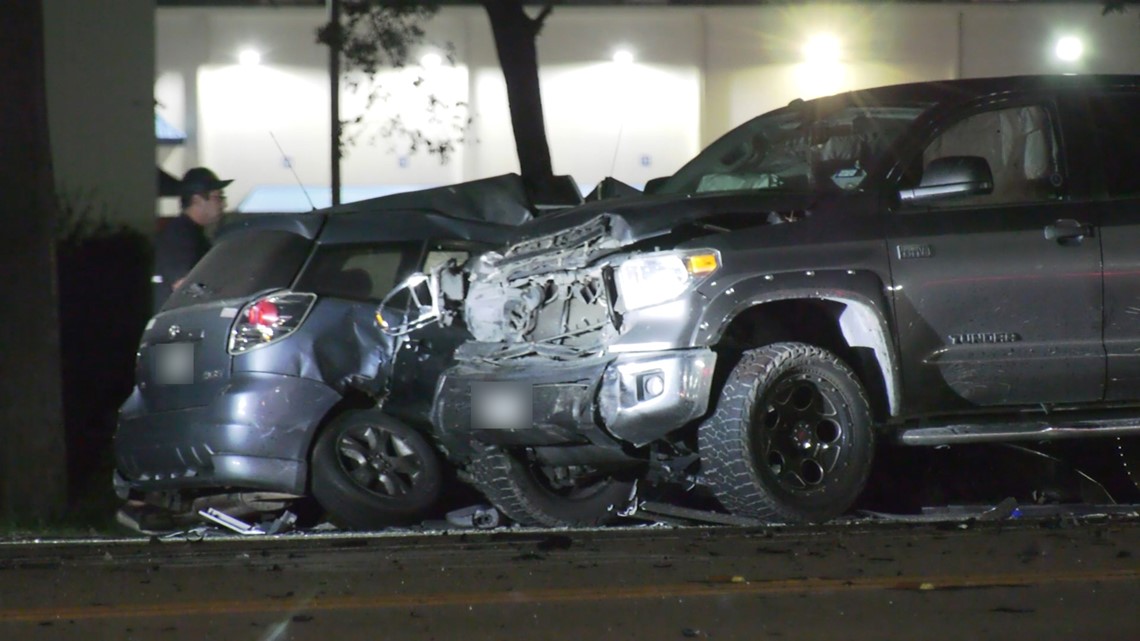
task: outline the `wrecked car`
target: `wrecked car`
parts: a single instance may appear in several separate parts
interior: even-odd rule
[[[872,468],[877,441],[914,445],[1037,441],[1140,433],[1140,324],[1135,320],[1140,277],[1135,268],[1140,149],[1140,76],[1061,76],[955,80],[875,88],[791,104],[748,121],[716,141],[671,177],[650,182],[644,194],[601,200],[520,226],[507,249],[479,257],[465,281],[441,289],[444,305],[457,306],[471,335],[441,378],[431,416],[444,450],[498,509],[522,524],[591,525],[613,520],[642,479],[659,479],[708,488],[728,512],[771,522],[818,522],[843,514],[858,499]]]
[[[307,214],[237,216],[219,235],[214,246],[145,328],[138,351],[135,388],[121,407],[114,442],[116,492],[151,517],[193,518],[200,510],[216,508],[235,516],[279,510],[310,494],[339,526],[373,528],[415,522],[438,500],[445,481],[444,468],[424,432],[437,376],[449,362],[451,351],[468,336],[462,327],[425,326],[423,332],[396,338],[380,331],[375,316],[378,303],[409,274],[457,261],[502,244],[510,229],[531,217],[531,205],[518,176],[509,175],[449,187],[384,197]]]

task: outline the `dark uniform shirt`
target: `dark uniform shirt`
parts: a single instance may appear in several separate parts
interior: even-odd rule
[[[171,293],[174,283],[185,276],[198,261],[207,253],[211,246],[204,230],[184,213],[166,223],[157,235],[155,247],[155,274],[152,280],[154,284],[154,309],[156,314]]]

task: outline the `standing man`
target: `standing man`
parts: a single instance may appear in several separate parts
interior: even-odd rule
[[[156,237],[155,273],[152,279],[154,294],[154,309],[156,314],[173,291],[179,288],[190,270],[205,254],[211,247],[205,228],[219,220],[223,213],[226,201],[224,189],[232,180],[220,180],[213,171],[203,167],[189,169],[182,178],[180,192],[181,214],[166,224]]]

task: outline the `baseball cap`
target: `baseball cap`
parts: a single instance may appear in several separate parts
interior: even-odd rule
[[[187,171],[184,175],[181,181],[181,193],[185,196],[189,196],[195,194],[201,194],[216,190],[222,189],[234,181],[232,180],[220,180],[213,171],[204,167],[196,167]]]

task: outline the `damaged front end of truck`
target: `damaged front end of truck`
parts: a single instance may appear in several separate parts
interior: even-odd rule
[[[629,501],[637,481],[666,481],[694,485],[697,457],[692,430],[684,430],[708,413],[718,353],[700,338],[702,310],[724,283],[716,280],[723,264],[719,245],[735,231],[802,219],[807,214],[803,197],[784,197],[776,210],[744,213],[731,198],[717,206],[662,201],[660,207],[644,207],[645,197],[628,202],[597,203],[569,213],[547,233],[541,224],[503,251],[486,253],[460,266],[437,269],[421,286],[437,304],[425,307],[443,323],[463,323],[473,337],[455,352],[455,365],[445,372],[437,388],[432,418],[440,448],[467,473],[470,480],[513,520],[534,525],[594,524],[612,520]]]

